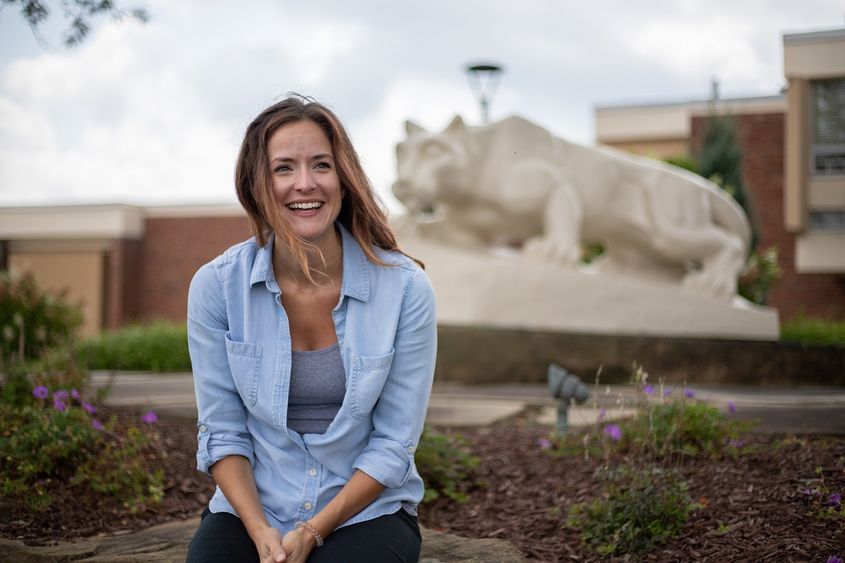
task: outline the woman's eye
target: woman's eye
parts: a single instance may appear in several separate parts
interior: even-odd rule
[[[290,167],[286,165],[279,165],[281,166],[277,166],[274,170],[274,172],[278,173],[282,173],[290,171]]]
[[[327,162],[320,162],[315,165],[315,168],[322,169],[330,169],[331,167],[329,163]]]

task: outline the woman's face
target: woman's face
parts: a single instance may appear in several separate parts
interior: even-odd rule
[[[281,127],[271,135],[267,147],[267,156],[270,168],[273,192],[286,220],[296,234],[308,241],[320,246],[334,236],[333,225],[340,212],[342,199],[341,187],[330,142],[319,126],[307,118]]]

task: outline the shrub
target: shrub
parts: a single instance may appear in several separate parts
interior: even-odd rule
[[[62,295],[56,295],[39,288],[30,274],[19,275],[3,271],[0,275],[0,362],[0,370],[7,369],[13,364],[38,357],[51,348],[66,345],[82,322],[82,314],[80,309],[69,304]]]
[[[424,503],[443,496],[458,502],[463,502],[468,498],[466,492],[479,485],[474,471],[480,460],[468,452],[463,438],[458,435],[450,435],[439,433],[427,428],[422,437],[415,453],[415,464],[426,485]]]
[[[755,251],[749,256],[744,269],[738,281],[738,294],[751,302],[761,305],[765,305],[769,293],[781,276],[782,272],[778,264],[778,254],[776,246],[761,252]]]
[[[845,321],[837,321],[819,318],[799,317],[781,325],[781,340],[804,344],[845,347]]]
[[[725,453],[733,455],[737,453],[741,435],[748,431],[754,423],[749,421],[730,420],[718,409],[704,403],[680,399],[653,405],[642,410],[631,420],[621,425],[621,438],[618,442],[618,447],[623,451],[661,458],[677,454],[691,456],[695,456],[704,453],[714,456],[719,456]]]
[[[686,483],[675,473],[653,468],[645,470],[624,469],[618,470],[602,470],[598,475],[609,483],[606,495],[589,503],[577,504],[570,509],[568,524],[581,530],[582,540],[603,555],[629,554],[634,555],[641,554],[675,536],[685,524],[689,513],[695,506],[688,495]]]
[[[46,510],[52,502],[49,492],[57,484],[67,484],[80,489],[84,496],[91,493],[111,496],[134,510],[148,503],[154,504],[161,500],[163,477],[160,473],[150,474],[146,468],[145,457],[149,453],[156,438],[153,434],[143,433],[136,428],[130,428],[125,437],[114,432],[115,420],[104,425],[91,416],[96,408],[82,401],[76,390],[54,392],[51,397],[47,388],[39,386],[32,392],[39,398],[22,407],[0,403],[0,495],[14,503],[36,510]]]
[[[106,333],[98,337],[80,342],[76,348],[79,361],[90,369],[153,371],[163,372],[168,371],[187,371],[191,369],[187,343],[187,331],[185,327],[159,321],[150,324],[130,326],[116,331]]]

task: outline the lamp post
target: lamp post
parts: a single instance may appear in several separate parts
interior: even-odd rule
[[[489,106],[494,95],[504,68],[500,65],[489,63],[482,64],[474,64],[466,66],[466,71],[470,84],[471,89],[478,99],[481,109],[482,122],[485,124],[489,123]]]

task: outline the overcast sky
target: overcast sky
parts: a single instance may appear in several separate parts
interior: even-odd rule
[[[404,137],[403,120],[411,119],[431,130],[441,130],[456,113],[475,124],[481,117],[463,69],[467,62],[496,61],[506,69],[490,112],[493,120],[518,112],[566,138],[588,144],[594,141],[594,107],[707,98],[711,77],[718,77],[723,97],[771,95],[783,88],[782,32],[845,27],[845,2],[838,0],[737,0],[447,1],[305,1],[139,0],[121,5],[146,7],[152,16],[149,23],[99,21],[84,45],[72,50],[42,47],[16,12],[8,8],[0,11],[0,205],[95,202],[156,204],[235,202],[232,179],[233,166],[243,129],[256,113],[290,90],[310,95],[332,106],[347,125],[375,188],[390,202],[389,189],[395,175],[394,144]],[[44,31],[47,41],[60,45],[58,20]]]

